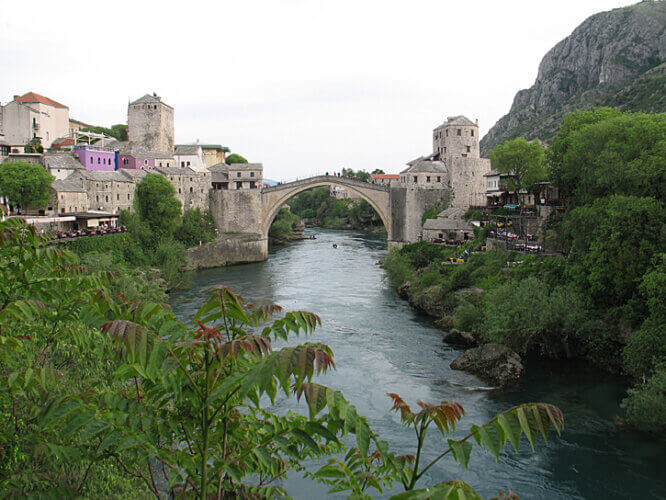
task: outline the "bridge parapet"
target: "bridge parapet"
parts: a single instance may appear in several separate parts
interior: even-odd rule
[[[322,175],[299,180],[272,186],[267,186],[263,187],[261,192],[264,193],[276,192],[284,190],[290,190],[297,187],[322,182],[355,188],[361,188],[387,192],[390,190],[389,186],[370,183],[351,179],[343,177]]]

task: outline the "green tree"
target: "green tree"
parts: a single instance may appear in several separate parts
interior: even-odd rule
[[[43,166],[20,161],[6,162],[0,166],[0,195],[4,196],[10,203],[23,207],[31,206],[42,207],[49,202],[50,187],[54,178],[49,174]]]
[[[44,150],[44,149],[41,143],[41,139],[39,138],[34,138],[28,142],[25,146],[24,149],[25,153],[37,153],[42,154]]]
[[[564,225],[564,233],[570,244],[570,248],[566,271],[568,278],[578,285],[580,291],[589,295],[597,307],[606,309],[623,305],[635,296],[642,276],[651,266],[652,256],[666,249],[666,215],[663,204],[653,198],[614,195],[607,198],[599,198],[592,205],[578,207],[568,213]],[[636,304],[640,311],[643,307],[638,300]]]
[[[385,172],[381,169],[378,168],[374,170],[373,169],[372,174],[385,174]]]
[[[188,209],[183,215],[181,224],[176,230],[174,234],[175,239],[181,242],[187,247],[191,247],[211,241],[215,238],[216,232],[216,228],[214,219],[212,215],[209,211],[202,212],[200,208]]]
[[[153,234],[153,242],[157,243],[161,238],[170,238],[178,226],[181,212],[181,202],[175,198],[175,189],[164,176],[157,174],[148,174],[136,187],[135,209],[141,220],[148,225]]]
[[[226,157],[226,164],[229,165],[236,163],[248,163],[248,160],[243,157],[242,156],[235,153],[232,154]]]
[[[664,201],[666,181],[666,114],[624,113],[614,109],[601,108],[570,114],[563,121],[562,127],[549,150],[548,157],[552,179],[572,205],[592,204],[595,199],[616,194],[641,197],[648,196]]]
[[[537,139],[530,142],[521,137],[496,146],[489,154],[494,171],[513,175],[506,180],[507,186],[512,192],[520,189],[531,190],[536,182],[543,180],[547,177],[545,165],[545,151]]]
[[[89,127],[83,128],[80,130],[97,133],[102,133],[114,138],[120,141],[128,141],[128,130],[126,124],[117,124],[113,125],[109,128],[98,126]]]

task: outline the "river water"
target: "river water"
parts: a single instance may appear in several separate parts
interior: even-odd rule
[[[565,430],[560,438],[554,433],[546,446],[541,438],[533,454],[524,438],[519,454],[509,445],[498,461],[475,444],[468,472],[452,460],[441,461],[422,478],[421,487],[460,478],[486,497],[513,490],[522,498],[583,498],[587,499],[666,498],[666,442],[618,428],[613,423],[626,389],[620,380],[577,364],[528,363],[526,380],[510,392],[493,389],[473,375],[449,369],[449,363],[462,352],[442,343],[442,332],[432,327],[432,319],[421,315],[396,295],[394,288],[377,262],[386,254],[386,238],[359,232],[316,229],[305,232],[318,235],[316,240],[305,240],[271,251],[267,262],[200,271],[194,275],[194,287],[171,296],[171,306],[181,319],[190,321],[211,285],[224,284],[254,303],[276,303],[288,309],[304,309],[320,314],[323,324],[309,340],[325,342],[334,350],[337,369],[315,380],[342,391],[395,453],[414,453],[414,433],[401,426],[398,415],[390,411],[391,402],[385,393],[396,392],[416,408],[416,401],[457,400],[467,412],[453,437],[462,437],[472,424],[481,424],[501,411],[524,402],[544,401],[557,405],[565,412]],[[324,498],[328,489],[293,474],[282,484],[293,497],[301,499]],[[429,434],[425,458],[433,458],[446,448],[433,427]],[[277,402],[277,411],[299,408],[305,414],[305,403],[285,398]],[[399,485],[385,496],[402,491]]]

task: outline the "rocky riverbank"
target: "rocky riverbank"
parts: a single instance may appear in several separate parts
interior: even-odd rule
[[[268,257],[267,241],[258,234],[250,233],[241,233],[239,234],[223,234],[207,244],[187,249],[186,254],[187,262],[184,270],[194,270],[212,268],[236,264],[265,261]]]

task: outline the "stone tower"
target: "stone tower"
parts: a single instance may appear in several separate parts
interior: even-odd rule
[[[174,108],[161,101],[160,97],[153,93],[152,95],[147,94],[128,105],[128,138],[132,146],[142,148],[150,151],[173,154],[174,150]]]
[[[433,153],[439,154],[440,158],[449,164],[453,163],[453,158],[480,158],[479,137],[478,123],[473,122],[464,116],[460,116],[448,117],[446,122],[434,129],[433,134]]]
[[[473,206],[485,206],[486,178],[483,176],[491,170],[491,163],[489,159],[481,158],[480,153],[478,122],[473,122],[463,115],[446,118],[446,122],[434,129],[433,134],[433,153],[445,162],[448,169],[449,183],[453,193],[452,206],[465,210]]]

